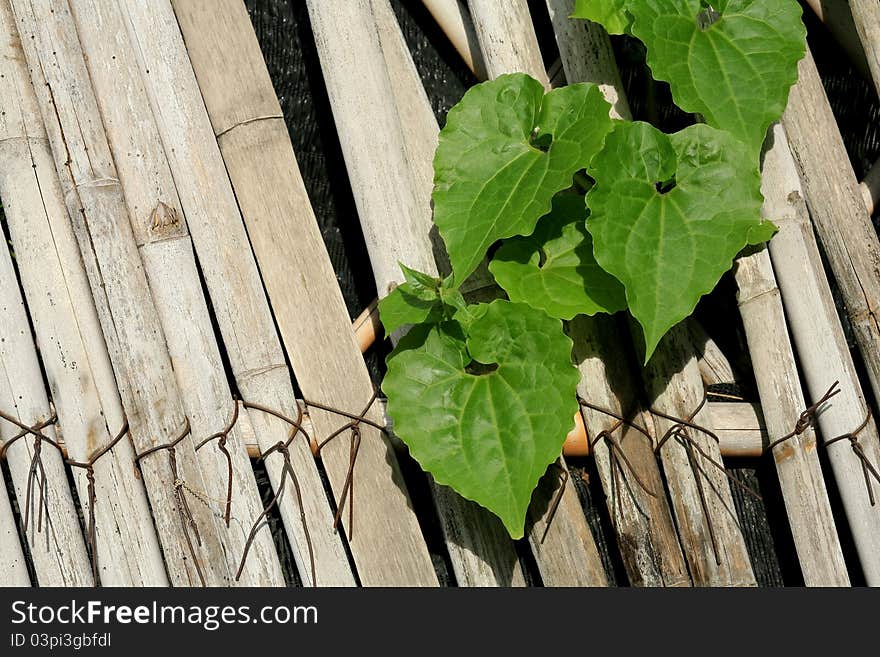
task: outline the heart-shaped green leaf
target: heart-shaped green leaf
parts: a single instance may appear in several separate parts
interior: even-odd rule
[[[785,108],[790,88],[797,80],[797,62],[804,56],[806,31],[801,19],[801,7],[795,0],[640,0],[629,4],[628,9],[634,19],[631,32],[647,46],[647,59],[654,77],[669,82],[675,103],[685,111],[700,114],[708,125],[731,132],[751,147],[752,154],[758,154],[770,124],[780,117]]]
[[[644,330],[647,361],[662,336],[675,324],[690,315],[700,297],[711,291],[742,247],[768,240],[775,230],[773,223],[761,221],[760,177],[755,160],[746,147],[728,133],[701,124],[668,136],[645,123],[619,123],[607,138],[604,149],[593,160],[590,172],[596,183],[586,196],[591,215],[586,225],[594,240],[594,254],[599,264],[624,284],[629,308]]]
[[[408,445],[414,458],[439,481],[498,515],[513,538],[521,538],[532,492],[549,464],[558,457],[577,408],[576,387],[580,377],[571,362],[571,340],[564,334],[561,322],[524,305],[500,300],[473,308],[466,336],[459,322],[417,327],[404,337],[388,360],[388,369],[383,385],[396,434]]]
[[[586,19],[603,25],[610,34],[622,34],[630,32],[632,18],[627,10],[628,6],[633,4],[631,0],[576,0],[572,18]]]
[[[554,317],[569,320],[579,314],[593,315],[600,312],[613,313],[627,308],[623,285],[599,266],[593,255],[592,239],[586,229],[585,220],[588,212],[583,197],[575,194],[561,193],[554,198],[552,211],[540,220],[533,234],[527,237],[515,237],[504,241],[490,264],[490,270],[512,301],[525,303]]]
[[[597,86],[590,84],[576,84],[546,93],[539,82],[524,74],[509,74],[471,88],[449,113],[446,126],[441,132],[435,158],[434,220],[446,244],[456,282],[460,284],[473,272],[491,245],[499,239],[531,233],[540,217],[549,212],[553,195],[571,185],[573,174],[587,166],[611,128],[608,105]]]

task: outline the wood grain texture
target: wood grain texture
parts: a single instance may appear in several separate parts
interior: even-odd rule
[[[762,189],[765,196],[765,213],[772,217],[781,230],[770,242],[769,249],[791,332],[811,402],[821,398],[835,381],[840,381],[840,391],[818,416],[817,422],[824,441],[854,430],[865,420],[868,408],[839,318],[822,262],[805,200],[798,169],[781,125],[773,128],[773,143],[765,156]],[[866,580],[871,585],[880,585],[880,507],[870,505],[860,464],[846,440],[830,446],[828,450],[833,471]],[[860,443],[873,464],[880,463],[880,452],[876,424],[872,419],[860,434]],[[822,175],[830,175],[830,170],[823,169]]]
[[[598,552],[572,482],[566,477],[560,477],[558,468],[551,467],[541,484],[529,510],[528,539],[536,558],[545,586],[581,585],[586,587],[607,585],[607,578],[599,558]],[[534,29],[526,2],[518,0],[502,4],[483,0],[473,0],[469,4],[488,73],[493,78],[501,74],[520,71],[530,74],[549,89],[549,80],[543,65]],[[560,501],[555,514],[551,516],[552,500],[558,497]],[[560,457],[559,467],[567,471],[564,459]]]
[[[167,117],[167,143],[184,143],[216,178],[225,161],[296,377],[308,397],[358,414],[372,396],[372,386],[350,326],[349,319],[310,206],[272,85],[243,5],[237,1],[224,2],[220,12],[215,3],[180,0],[174,3],[211,120],[197,121],[187,117],[199,97],[199,87],[186,82],[175,117]],[[365,428],[356,468],[358,509],[350,544],[361,582],[366,585],[436,585],[436,576],[393,453],[379,432]],[[165,42],[149,48],[155,52],[148,66],[153,77],[169,51],[186,54],[171,36],[173,15],[154,9],[142,11],[137,2],[130,2],[131,13],[142,26],[161,23]],[[321,450],[336,496],[342,491],[349,460],[347,439],[341,438]],[[192,197],[206,208],[227,216],[237,213],[228,183],[221,190],[192,190]],[[344,422],[314,408],[311,415],[319,437],[328,435]],[[268,397],[267,406],[286,405],[295,414],[292,390],[282,403],[277,392],[255,390],[248,397]],[[251,320],[250,333],[275,349],[279,338]],[[327,583],[347,584],[338,549],[336,574],[325,574]],[[241,381],[253,388],[249,380],[256,367],[252,357],[250,366],[241,368]],[[158,80],[154,102],[169,111]],[[373,407],[367,417],[381,422],[381,411]],[[302,459],[310,458],[306,442],[301,443]],[[204,221],[205,242],[213,222]],[[258,309],[260,322],[272,317]],[[183,161],[178,168],[180,177],[186,176]],[[233,334],[224,333],[228,347]],[[313,509],[315,517],[328,510]],[[223,207],[216,205],[216,197],[222,198]],[[219,161],[218,140],[224,161]]]
[[[116,383],[74,234],[68,217],[50,149],[14,26],[11,26],[8,3],[3,3],[0,10],[4,17],[3,51],[0,55],[0,92],[7,101],[0,119],[0,192],[20,277],[48,385],[70,458],[84,463],[113,439],[123,426],[124,416]],[[127,438],[98,460],[94,467],[96,496],[95,517],[99,579],[104,586],[162,586],[168,583],[143,484],[133,464],[135,451]],[[82,469],[73,470],[85,518],[89,515],[88,485]]]
[[[486,70],[479,44],[467,6],[462,0],[423,0],[423,3],[469,68],[480,81],[486,79]]]
[[[46,442],[39,447],[33,437],[26,436],[9,446],[6,453],[16,497],[20,502],[21,515],[29,514],[26,537],[39,584],[43,586],[90,586],[92,582],[91,568],[60,452]],[[33,338],[9,250],[0,247],[0,410],[27,426],[49,419],[52,415]],[[4,444],[21,431],[17,426],[0,418],[0,439]],[[31,479],[32,460],[38,449],[42,465]],[[54,426],[50,425],[41,432],[54,441],[56,436]]]
[[[0,587],[29,587],[31,583],[15,520],[6,488],[7,484],[4,477],[0,476]]]
[[[198,271],[187,226],[162,143],[117,0],[70,0],[71,10],[122,187],[132,227],[167,344],[184,408],[195,442],[223,430],[232,414],[232,396]],[[203,474],[199,503],[209,507],[214,519],[211,532],[223,549],[217,556],[225,561],[227,570],[224,581],[227,585],[280,586],[285,582],[270,532],[260,532],[254,541],[239,580],[235,578],[253,520],[260,515],[263,507],[249,459],[236,427],[232,428],[226,445],[232,467],[230,479],[226,457],[213,443],[197,453]],[[228,482],[232,484],[229,528],[223,520]]]
[[[781,119],[799,172],[804,194],[816,231],[842,295],[870,379],[875,401],[880,400],[880,320],[877,315],[880,304],[880,243],[867,211],[853,170],[812,56],[809,51],[798,67],[799,81],[791,90],[788,107]]]
[[[790,434],[801,412],[807,407],[801,387],[798,369],[788,331],[780,293],[766,245],[749,254],[740,256],[734,266],[738,292],[737,297],[768,432],[775,439]],[[809,586],[849,586],[849,578],[816,449],[816,436],[813,428],[807,428],[804,432],[774,447],[773,454],[787,515],[805,584]],[[766,219],[775,221],[772,204],[768,204],[763,212]]]
[[[873,79],[875,89],[880,93],[880,4],[875,0],[849,0],[849,6],[854,24]]]
[[[71,30],[68,6],[46,0],[15,0],[12,5],[70,217],[85,266],[136,450],[141,453],[150,448],[163,445],[181,435],[187,424],[165,338],[146,278],[100,114],[75,31]],[[172,471],[169,455],[163,451],[146,456],[140,463],[171,583],[178,585],[198,585],[203,581],[215,583],[227,582],[227,568],[220,544],[209,530],[216,520],[204,504],[190,504],[195,522],[206,533],[201,547],[193,540],[192,550],[178,509],[176,480],[198,489],[205,489],[202,469],[189,439],[176,450],[179,478]]]
[[[493,79],[504,73],[517,72],[526,72],[539,81],[549,90],[550,85],[526,0],[509,0],[501,4],[495,0],[471,0],[468,4],[472,20],[482,53],[488,78]]]

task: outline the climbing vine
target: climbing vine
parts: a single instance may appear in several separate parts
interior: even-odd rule
[[[452,272],[442,280],[403,267],[405,281],[380,303],[380,316],[388,333],[410,326],[390,356],[383,386],[394,428],[416,459],[435,479],[497,514],[513,538],[521,538],[532,491],[549,464],[558,456],[577,407],[575,390],[579,380],[564,322],[582,314],[629,312],[642,331],[646,363],[669,329],[692,313],[701,296],[711,291],[742,249],[771,239],[776,227],[761,218],[760,152],[768,127],[782,114],[804,50],[805,32],[796,0],[577,0],[574,17],[597,21],[613,34],[627,33],[643,42],[654,78],[668,82],[676,105],[695,115],[695,125],[669,135],[646,123],[611,120],[609,105],[595,84],[574,84],[547,92],[539,82],[523,74],[504,75],[470,89],[448,115],[435,156],[434,220],[447,248]],[[490,303],[469,303],[461,290],[487,258],[500,297]]]

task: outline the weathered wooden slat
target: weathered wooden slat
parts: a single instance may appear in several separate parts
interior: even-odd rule
[[[545,585],[605,585],[606,579],[595,544],[576,494],[573,482],[566,476],[563,489],[560,485],[563,480],[557,476],[548,480],[546,476],[541,491],[548,500],[562,490],[555,516],[550,517],[551,506],[535,498],[529,512],[531,524],[529,539]],[[502,4],[485,0],[472,0],[469,5],[488,73],[492,78],[504,73],[520,71],[530,74],[549,88],[549,83],[538,46],[537,39],[526,2],[519,0]],[[564,470],[566,466],[562,457],[559,462]],[[544,535],[550,520],[549,531]]]
[[[31,585],[25,559],[6,487],[7,485],[4,477],[0,474],[0,587],[26,587]]]
[[[833,113],[810,51],[798,65],[799,81],[791,90],[788,106],[782,120],[797,166],[806,200],[818,237],[822,244],[832,272],[840,288],[871,383],[875,400],[880,400],[880,321],[876,315],[880,306],[880,243],[867,211]]]
[[[874,82],[875,89],[880,94],[880,4],[875,0],[850,0],[849,5],[853,21],[855,26]]]
[[[773,144],[764,157],[764,180],[765,210],[779,226],[779,233],[770,241],[769,248],[795,346],[811,400],[819,400],[836,380],[840,382],[840,391],[818,416],[817,421],[824,441],[854,430],[865,420],[868,409],[826,276],[804,199],[805,193],[784,130],[777,125],[773,131]],[[880,585],[880,507],[870,505],[861,465],[846,440],[829,446],[829,457],[865,577],[870,585]],[[859,435],[859,441],[872,463],[880,464],[876,423],[871,419]],[[809,176],[833,175],[832,170],[823,167]]]
[[[414,199],[429,225],[432,217],[431,196],[433,188],[433,157],[437,144],[439,129],[428,98],[401,30],[388,0],[372,0],[371,6],[378,31],[379,40],[392,88],[403,136]],[[523,586],[525,581],[513,544],[499,519],[476,504],[461,497],[451,489],[432,482],[432,491],[458,586]],[[445,256],[442,245],[433,244],[434,257],[443,271]]]
[[[866,79],[871,75],[865,52],[861,45],[859,35],[855,26],[849,0],[805,0],[807,4],[821,21],[826,25],[836,40],[846,53],[850,61]]]
[[[485,66],[482,55],[468,10],[463,0],[422,0],[425,6],[446,35],[467,66],[473,71],[477,78],[481,80],[486,78]]]
[[[623,559],[631,583],[647,586],[688,586],[690,582],[651,440],[631,427],[623,426],[595,445],[593,450]],[[575,344],[575,358],[581,373],[579,392],[587,401],[616,415],[623,415],[639,426],[650,427],[651,422],[640,406],[625,346],[620,340],[615,321],[609,317],[579,318],[570,323],[570,334]],[[573,1],[548,0],[548,7],[567,80],[571,82],[595,82],[612,105],[613,118],[629,117],[629,109],[624,98],[607,35],[584,21],[572,21],[569,17],[573,8]],[[583,414],[587,434],[594,437],[618,424],[613,416],[585,408]],[[626,466],[613,445],[617,444],[635,471]]]
[[[48,443],[38,446],[33,437],[26,436],[8,447],[6,454],[22,516],[28,515],[26,535],[38,581],[41,586],[88,586],[92,584],[91,569],[60,452]],[[52,416],[27,315],[8,248],[0,248],[0,401],[0,410],[28,427]],[[4,444],[20,432],[20,428],[0,417],[0,444]],[[32,460],[37,449],[42,464],[32,476]],[[50,425],[41,430],[48,438],[55,440],[55,427]]]
[[[213,130],[170,3],[124,1],[131,32],[138,40],[142,71],[163,138],[238,385],[248,400],[292,412],[296,411],[287,368],[252,253],[245,247],[232,252],[232,244],[248,245],[241,218],[224,166],[232,169],[238,195],[278,303],[278,318],[298,378],[317,400],[358,414],[367,405],[373,390],[351,334],[344,334],[341,300],[317,234],[301,188],[288,189],[297,182],[295,163],[282,121],[260,118],[282,116],[251,33],[246,63],[237,62],[238,51],[227,51],[218,65],[235,71],[231,88],[246,84],[251,93],[230,95],[228,86],[203,87],[212,107]],[[381,434],[365,426],[356,466],[357,512],[350,544],[361,582],[370,585],[436,585],[436,575],[394,458]],[[349,464],[349,442],[344,436],[321,450],[334,493],[342,495]],[[314,409],[311,417],[323,437],[344,423],[341,419]],[[325,307],[327,316],[312,324],[302,301],[305,297]],[[300,217],[296,225],[268,222],[264,209],[273,217],[291,213]],[[266,156],[278,163],[278,171],[263,171]],[[214,134],[219,135],[228,159],[225,166]],[[298,288],[285,291],[289,300],[278,299],[280,285]],[[223,52],[229,43],[216,42],[214,52]],[[378,409],[371,409],[367,417],[381,421]],[[207,63],[202,53],[200,70],[205,71]],[[282,264],[283,258],[292,258],[293,266]],[[338,352],[338,364],[329,359]],[[330,531],[326,523],[316,530]],[[214,67],[214,77],[223,71]],[[327,359],[315,359],[316,352]]]
[[[51,395],[71,459],[87,463],[100,449],[109,444],[124,425],[124,414],[91,293],[65,205],[40,114],[17,37],[11,39],[7,29],[14,31],[7,2],[0,7],[4,17],[3,50],[0,57],[0,92],[7,101],[0,119],[0,192],[22,284]],[[143,484],[133,465],[134,451],[127,437],[94,464],[96,500],[95,521],[99,581],[106,586],[162,586],[168,583]],[[88,485],[83,469],[73,469],[85,518],[90,517]]]
[[[62,14],[69,16],[68,6],[46,0],[13,0],[12,5],[71,220],[85,266],[137,453],[168,443],[183,434],[188,425],[160,323],[141,262],[102,121],[75,32],[63,28]],[[178,472],[173,471],[171,454],[163,450],[147,455],[140,463],[171,582],[177,586],[227,582],[228,570],[222,547],[211,530],[217,518],[200,502],[189,503],[195,526],[200,528],[201,546],[194,535],[192,525],[181,513],[177,502],[184,493],[178,480],[197,490],[205,490],[204,475],[190,438],[178,444],[175,455]]]
[[[780,294],[767,247],[763,246],[752,253],[740,256],[735,263],[735,277],[738,287],[738,301],[768,432],[775,440],[795,430],[794,423],[806,406]],[[772,452],[799,562],[806,586],[849,586],[849,578],[816,449],[816,432],[810,427],[800,434],[776,445]],[[764,207],[764,218],[775,220],[772,203]]]
[[[73,18],[69,28],[77,31],[119,176],[134,235],[166,340],[184,409],[196,442],[223,430],[232,415],[232,397],[200,279],[187,226],[168,163],[137,64],[116,0],[69,0]],[[225,454],[212,443],[198,453],[204,474],[199,503],[209,506],[215,518],[212,530],[222,544],[227,570],[226,582],[257,586],[283,586],[284,578],[270,532],[260,532],[254,540],[239,579],[234,578],[249,535],[251,524],[263,507],[249,459],[236,427],[229,431]],[[229,528],[225,522],[227,486],[231,484]]]

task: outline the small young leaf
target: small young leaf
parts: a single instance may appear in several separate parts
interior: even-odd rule
[[[633,2],[625,0],[576,0],[572,18],[585,19],[601,24],[611,34],[622,34],[630,32],[632,18],[627,9]]]
[[[675,103],[685,111],[700,114],[708,125],[731,132],[749,145],[755,155],[759,152],[768,128],[784,112],[790,88],[797,80],[797,62],[804,56],[806,31],[801,19],[801,7],[795,0],[641,0],[628,7],[634,18],[631,32],[647,46],[647,60],[655,78],[669,82]]]
[[[586,167],[611,128],[608,105],[597,86],[590,84],[577,84],[554,90],[545,95],[541,84],[525,74],[509,74],[473,87],[449,113],[446,126],[441,132],[435,158],[434,220],[446,244],[456,282],[460,284],[474,271],[491,245],[500,238],[531,234],[538,219],[549,211],[553,195],[571,185],[574,173]]]
[[[571,363],[571,340],[564,334],[561,322],[524,305],[500,300],[473,309],[466,335],[458,322],[416,327],[403,339],[388,360],[388,370],[382,386],[388,398],[388,414],[393,420],[396,433],[409,447],[414,458],[440,483],[447,485],[498,515],[513,538],[523,537],[526,513],[534,487],[547,468],[558,456],[577,407],[576,388],[580,376]]]
[[[723,273],[732,267],[732,260],[745,245],[766,240],[774,229],[770,223],[761,221],[760,179],[755,160],[745,146],[728,133],[703,125],[694,125],[673,135],[666,135],[645,123],[620,123],[606,140],[604,150],[594,158],[590,172],[596,183],[586,197],[592,215],[586,224],[594,239],[594,254],[599,264],[623,283],[631,312],[644,329],[647,361],[660,339],[673,325],[690,315],[700,297],[712,290]]]
[[[557,318],[569,320],[579,314],[593,315],[600,312],[613,313],[627,308],[624,289],[619,281],[600,268],[593,255],[592,239],[586,229],[585,222],[587,211],[583,196],[561,193],[554,198],[552,212],[540,220],[533,234],[527,237],[515,237],[505,241],[490,263],[490,270],[512,301],[526,303]]]
[[[461,294],[457,289],[448,287],[445,281],[411,269],[401,264],[400,266],[406,281],[397,287],[387,296],[379,302],[380,319],[388,335],[404,325],[427,323],[438,323],[453,316],[457,310],[466,306]]]

